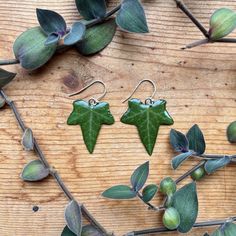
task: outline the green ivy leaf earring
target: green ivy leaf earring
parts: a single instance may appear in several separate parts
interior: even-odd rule
[[[140,138],[147,151],[150,156],[152,155],[159,129],[160,125],[172,125],[174,122],[169,114],[166,109],[166,100],[152,100],[156,92],[156,87],[153,81],[149,80],[142,80],[136,87],[130,96],[130,97],[126,99],[123,103],[129,100],[128,105],[129,107],[126,113],[121,117],[121,122],[126,124],[135,125],[138,130]],[[148,82],[152,84],[154,89],[152,96],[146,99],[144,103],[137,99],[130,99],[132,96],[143,82]]]
[[[73,106],[73,110],[68,119],[67,122],[68,125],[80,125],[82,132],[84,141],[87,148],[90,153],[93,153],[94,149],[102,124],[111,125],[114,123],[114,119],[109,109],[109,104],[105,102],[100,102],[99,100],[104,97],[107,92],[105,84],[102,81],[96,80],[81,90],[73,94],[69,95],[70,97],[79,94],[96,83],[101,83],[104,87],[104,92],[98,99],[92,98],[89,101],[79,100],[74,101]]]

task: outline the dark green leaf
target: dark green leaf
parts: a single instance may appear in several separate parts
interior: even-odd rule
[[[176,156],[172,159],[172,165],[173,169],[177,169],[180,165],[190,157],[192,156],[193,152],[194,151],[187,151],[189,152],[185,152],[180,154]]]
[[[147,203],[151,201],[154,197],[156,194],[158,190],[158,189],[157,185],[153,184],[149,184],[151,185],[147,185],[143,190],[142,193],[143,201]]]
[[[183,187],[179,190],[173,195],[173,202],[172,206],[177,210],[180,215],[180,224],[178,228],[178,231],[182,233],[186,233],[190,231],[196,221],[198,213],[198,200],[196,190],[196,183],[194,182],[189,184],[188,184]]]
[[[116,31],[116,27],[117,27],[114,19],[110,19],[99,25],[96,25],[86,30],[86,32],[82,41],[76,44],[76,47],[79,52],[83,55],[89,55],[94,54],[102,50],[107,46],[109,45],[112,40],[114,36]]]
[[[205,169],[208,174],[210,174],[221,168],[225,167],[227,165],[231,162],[231,158],[227,156],[225,156],[225,157],[217,159],[209,160],[207,161],[205,165]]]
[[[98,230],[94,227],[91,225],[85,225],[87,226],[83,226],[81,236],[102,236],[102,234],[98,232]],[[65,227],[61,235],[62,236],[75,236],[77,235],[73,233],[68,227],[69,226],[65,226]]]
[[[143,187],[147,180],[149,173],[149,161],[147,161],[136,169],[133,173],[131,177],[131,183],[135,192],[136,191],[138,192]]]
[[[146,19],[145,13],[143,8],[139,0],[123,0],[121,7],[118,13],[117,14],[116,21],[118,26],[122,29],[129,32],[138,33],[147,33],[149,32]]]
[[[236,14],[233,10],[225,8],[222,8],[215,11],[210,20],[210,39],[215,40],[221,39],[231,33],[236,27]]]
[[[45,41],[47,40],[47,37],[43,32],[40,27],[37,27],[30,29],[20,35],[16,40],[13,47],[14,52],[15,56],[20,62],[22,67],[26,69],[33,70],[38,68],[42,66],[49,61],[49,60],[53,55],[56,51],[57,45],[53,44],[48,46],[45,45]]]
[[[75,22],[72,26],[71,31],[65,36],[64,41],[64,45],[73,45],[83,39],[83,38],[85,34],[86,28],[84,24],[80,22]]]
[[[103,124],[110,125],[114,124],[114,119],[109,109],[109,104],[105,102],[100,102],[94,105],[88,103],[88,102],[82,100],[78,100],[73,103],[73,111],[69,117],[67,121],[68,126],[69,125],[80,125],[82,130],[83,136],[84,141],[89,152],[92,153],[94,149],[100,129]]]
[[[233,122],[228,126],[227,131],[227,137],[229,142],[232,143],[236,143],[236,121]]]
[[[170,133],[170,142],[175,151],[180,152],[188,152],[189,150],[189,144],[187,139],[185,135],[182,133],[176,130],[172,129]]]
[[[91,20],[97,18],[103,18],[106,14],[106,5],[105,0],[76,0],[76,5],[79,12],[85,19],[86,20]]]
[[[0,89],[2,88],[9,83],[15,78],[16,74],[14,73],[9,72],[0,68]]]
[[[189,142],[189,149],[194,151],[195,152],[199,155],[203,154],[205,151],[206,146],[205,144],[205,140],[203,134],[198,125],[194,125],[188,132],[187,135],[186,135]]]
[[[68,228],[76,235],[78,235],[80,236],[82,231],[82,217],[81,208],[78,203],[74,200],[72,200],[67,206],[65,210],[65,219],[67,223]]]
[[[60,39],[60,37],[57,33],[53,33],[49,35],[46,40],[45,43],[46,46],[53,44],[57,44]]]
[[[34,181],[39,181],[49,176],[49,171],[43,164],[40,160],[35,160],[30,162],[24,167],[24,168],[21,174],[21,178],[25,181],[36,182]]]
[[[126,124],[134,125],[137,127],[141,140],[147,151],[149,155],[152,155],[153,150],[155,145],[160,125],[172,125],[174,122],[169,114],[166,109],[166,100],[158,100],[151,104],[143,104],[140,100],[136,99],[130,99],[129,102],[129,107],[126,113],[122,116],[121,121]]]
[[[218,229],[211,235],[213,236],[235,236],[236,234],[236,225],[233,223],[227,222],[229,223],[226,223]]]
[[[123,199],[131,199],[135,197],[137,193],[132,190],[129,186],[123,185],[116,185],[118,186],[114,186],[108,189],[102,193],[102,196],[107,198],[114,199],[118,199],[116,200]]]
[[[25,150],[28,151],[33,150],[34,148],[34,139],[32,131],[30,128],[27,128],[24,133],[22,139],[22,144]]]
[[[37,17],[40,25],[43,31],[48,35],[49,35],[53,33],[57,33],[61,36],[65,35],[66,31],[66,23],[62,16],[54,11],[41,9],[36,9]]]

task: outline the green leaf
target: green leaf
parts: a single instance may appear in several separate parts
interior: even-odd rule
[[[189,184],[188,184],[183,187],[179,190],[173,195],[173,202],[172,206],[177,210],[180,215],[180,224],[178,228],[178,231],[182,233],[186,233],[190,231],[196,221],[198,213],[198,201],[196,189],[196,183],[194,182]]]
[[[172,125],[174,122],[169,114],[166,109],[166,100],[158,100],[151,104],[143,104],[140,100],[136,99],[130,99],[129,102],[129,107],[126,113],[122,116],[121,121],[126,124],[134,125],[137,127],[141,140],[147,151],[149,155],[152,155],[159,129],[160,125]]]
[[[180,154],[176,156],[172,159],[172,166],[174,170],[175,168],[175,170],[185,161],[190,157],[192,156],[193,152],[194,151],[187,151],[189,152],[185,152]]]
[[[236,143],[236,121],[233,122],[228,126],[227,131],[227,137],[229,142],[232,143]]]
[[[29,128],[27,128],[24,133],[22,139],[22,144],[25,150],[28,151],[33,150],[34,148],[34,139],[32,130]]]
[[[214,232],[211,236],[235,236],[236,234],[236,225],[233,223],[227,222],[229,223],[226,223]]]
[[[33,70],[38,68],[42,66],[46,63],[48,62],[55,52],[57,47],[56,43],[46,47],[45,43],[46,39],[47,41],[47,37],[43,32],[40,27],[36,27],[28,30],[20,35],[16,40],[13,47],[14,52],[15,56],[20,62],[22,67],[26,69]]]
[[[93,153],[94,149],[100,129],[103,124],[110,125],[114,124],[114,119],[109,109],[109,104],[105,102],[100,102],[94,105],[88,103],[88,102],[82,100],[78,100],[73,103],[73,111],[69,117],[67,121],[68,126],[69,125],[80,125],[82,130],[83,136],[84,141],[89,152]]]
[[[214,12],[210,20],[210,39],[213,40],[217,40],[222,38],[226,36],[232,32],[236,27],[236,14],[233,10],[226,8],[221,8]]]
[[[83,39],[83,38],[85,34],[86,28],[84,24],[80,22],[75,22],[72,26],[71,31],[65,36],[64,41],[64,45],[68,45],[68,46],[76,44],[78,42]]]
[[[205,169],[208,174],[210,174],[221,168],[225,167],[227,165],[231,162],[231,158],[227,156],[225,156],[225,157],[217,159],[209,160],[207,161],[205,165]]]
[[[149,161],[147,161],[136,169],[133,173],[131,177],[131,183],[133,187],[134,191],[138,192],[143,187],[147,180],[149,173]]]
[[[81,208],[78,203],[74,200],[73,200],[66,206],[65,213],[65,219],[67,223],[68,228],[76,235],[78,235],[80,236],[82,231],[82,217]]]
[[[105,47],[109,45],[112,40],[114,36],[116,31],[116,27],[117,27],[114,19],[109,19],[103,23],[92,27],[87,29],[84,36],[83,40],[76,44],[76,47],[79,52],[83,55],[89,55],[94,54],[104,49]]]
[[[21,174],[21,178],[25,181],[33,182],[42,180],[43,179],[49,176],[49,171],[43,164],[40,160],[34,160],[30,162],[23,168],[23,170]]]
[[[102,193],[102,196],[107,198],[119,200],[127,199],[131,199],[136,197],[137,193],[130,188],[129,186],[123,185],[116,185],[118,186],[114,186],[108,189]]]
[[[91,20],[97,18],[103,18],[106,14],[106,4],[105,0],[76,0],[76,5],[79,12],[84,18],[86,20]]]
[[[185,135],[182,133],[176,130],[172,129],[170,133],[170,142],[175,151],[180,152],[188,152],[189,150],[189,144],[187,139]]]
[[[203,134],[198,125],[194,125],[188,132],[187,135],[186,135],[189,142],[189,149],[194,151],[195,152],[199,155],[203,154],[205,151],[206,146],[205,141]]]
[[[158,190],[158,186],[154,184],[149,184],[151,185],[147,185],[143,190],[142,193],[142,197],[143,201],[147,203],[151,201],[153,199],[156,194]]]
[[[138,33],[147,33],[149,32],[146,19],[145,13],[143,8],[139,0],[123,0],[121,7],[117,14],[116,18],[116,22],[119,27],[124,30],[129,32]]]
[[[100,234],[99,232],[96,228],[91,225],[85,225],[87,226],[83,226],[81,236],[102,236],[101,232]],[[75,236],[77,235],[73,233],[68,227],[69,226],[65,226],[65,227],[61,235],[62,236]]]
[[[0,68],[0,89],[2,88],[9,83],[15,78],[16,74],[14,73],[9,72]]]
[[[53,33],[57,33],[61,36],[65,35],[67,27],[64,18],[59,14],[53,11],[49,10],[40,9],[36,9],[36,12],[39,23],[43,31],[48,35],[52,34]]]

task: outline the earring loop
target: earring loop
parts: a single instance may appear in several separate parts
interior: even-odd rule
[[[147,82],[148,82],[153,86],[153,90],[154,90],[152,95],[146,99],[145,103],[152,103],[153,99],[154,95],[155,96],[157,89],[155,83],[151,80],[147,79],[143,79],[145,80],[140,81],[137,86],[136,86],[134,90],[129,97],[122,102],[123,103],[124,103],[132,97],[134,93],[135,93],[142,83]]]
[[[95,84],[98,83],[102,84],[104,88],[104,90],[102,94],[103,95],[101,95],[97,98],[93,98],[89,99],[89,103],[91,104],[95,104],[99,102],[99,100],[100,100],[106,95],[107,91],[106,86],[103,81],[99,80],[95,80],[97,81],[94,81],[88,85],[77,92],[70,94],[69,93],[69,97],[71,97],[79,94],[83,92]]]

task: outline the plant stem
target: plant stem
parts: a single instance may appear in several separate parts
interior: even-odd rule
[[[175,230],[171,231],[164,227],[159,227],[161,228],[156,228],[143,230],[130,232],[124,235],[127,236],[132,236],[141,235],[152,234],[168,232],[173,232],[177,230]],[[214,221],[208,221],[196,223],[193,226],[193,228],[207,227],[212,226],[220,226],[224,224],[225,224],[226,221],[224,220],[218,220]],[[232,217],[230,220],[232,223],[232,221],[236,221],[236,217]]]
[[[158,211],[165,210],[165,208],[163,206],[157,207],[148,202],[145,202],[143,199],[142,195],[139,193],[137,195],[140,200],[145,204],[147,205],[149,210]]]
[[[72,194],[66,186],[58,173],[54,168],[52,168],[46,159],[36,139],[34,137],[34,149],[36,153],[37,153],[39,158],[45,166],[45,167],[49,169],[50,171],[51,176],[53,177],[64,193],[69,200],[74,200],[74,198]],[[27,129],[13,101],[7,97],[3,90],[0,90],[0,94],[5,100],[9,107],[11,108],[20,127],[23,132]],[[84,205],[81,205],[81,210],[84,216],[90,223],[92,225],[103,235],[106,236],[110,235],[107,232],[95,219],[86,208]]]
[[[220,39],[215,41],[215,42],[219,42],[228,43],[236,43],[236,39],[230,38],[224,38]],[[214,42],[213,42],[213,43],[214,43]]]
[[[184,12],[197,27],[202,33],[206,38],[209,38],[209,34],[207,30],[204,27],[193,15],[182,2],[183,1],[177,0],[173,0],[176,2],[177,6],[178,7]]]
[[[6,65],[19,64],[20,63],[18,59],[10,59],[8,60],[0,60],[0,65]]]
[[[180,48],[184,50],[186,49],[189,49],[202,45],[206,44],[210,42],[208,38],[204,38],[206,39],[199,40],[185,46],[186,47]]]

